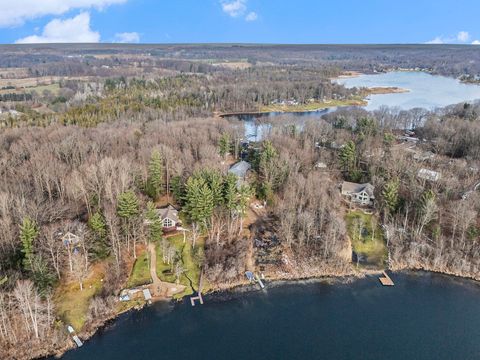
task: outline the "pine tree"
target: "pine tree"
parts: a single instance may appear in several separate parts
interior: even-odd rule
[[[33,269],[34,254],[34,250],[33,243],[37,236],[38,232],[36,222],[27,217],[23,219],[22,225],[20,227],[20,238],[22,242],[22,249],[23,257],[22,264],[25,270],[30,271]]]
[[[100,259],[104,259],[108,257],[109,253],[109,247],[107,241],[107,227],[104,219],[101,213],[98,211],[92,215],[88,221],[88,226],[93,234],[93,238],[92,251],[96,257]]]
[[[227,133],[223,133],[219,141],[219,154],[225,159],[228,154],[230,153],[231,147],[232,146],[231,143],[230,135]]]
[[[350,141],[345,144],[345,146],[340,150],[339,155],[341,164],[344,169],[344,170],[349,172],[353,170],[354,170],[356,161],[356,147],[354,141]]]
[[[195,176],[202,178],[208,186],[212,192],[214,206],[220,206],[223,202],[223,177],[218,171],[214,170],[204,170]]]
[[[185,187],[181,177],[179,176],[173,176],[170,183],[172,190],[172,192],[176,202],[182,205],[185,194]]]
[[[139,203],[137,197],[133,191],[130,190],[120,194],[118,199],[117,206],[117,213],[119,217],[125,220],[128,220],[138,215],[139,213]]]
[[[149,241],[154,242],[158,242],[161,240],[163,233],[163,229],[162,222],[157,213],[155,205],[152,201],[147,204],[146,218],[148,222],[149,235],[148,237]]]
[[[163,160],[159,152],[156,150],[152,152],[151,157],[148,168],[147,192],[150,197],[155,200],[158,196],[162,194],[164,189],[164,171]]]
[[[232,213],[234,212],[236,206],[237,184],[237,178],[233,173],[228,173],[224,180],[223,187],[223,201],[226,208]]]
[[[192,222],[205,225],[213,213],[214,205],[214,198],[211,190],[202,177],[190,177],[187,181],[186,185],[185,206],[185,210]]]
[[[391,180],[393,181],[386,182],[383,188],[382,193],[383,199],[385,203],[385,205],[389,212],[391,214],[395,212],[397,208],[399,200],[398,193],[399,188],[399,184],[398,180]]]

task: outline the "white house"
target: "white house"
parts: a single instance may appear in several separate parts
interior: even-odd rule
[[[374,186],[369,183],[361,184],[349,182],[343,182],[342,184],[341,191],[342,195],[349,199],[352,203],[356,203],[365,206],[372,206],[374,202],[375,198],[374,193]]]
[[[439,173],[435,171],[423,168],[419,170],[417,174],[417,177],[421,179],[430,181],[435,182],[439,180],[441,176],[440,173]]]

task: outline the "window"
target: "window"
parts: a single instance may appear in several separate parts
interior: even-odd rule
[[[170,228],[168,227],[173,227],[175,225],[173,221],[171,219],[167,218],[166,217],[163,221],[163,227]]]

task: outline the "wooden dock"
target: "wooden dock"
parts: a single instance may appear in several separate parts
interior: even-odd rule
[[[394,282],[392,280],[384,270],[383,272],[383,276],[379,277],[379,280],[383,286],[394,286]]]
[[[201,305],[205,304],[204,303],[202,295],[203,277],[203,267],[200,272],[199,286],[198,291],[198,295],[195,297],[190,297],[192,307],[193,305],[194,307],[197,300],[198,300],[200,304]]]

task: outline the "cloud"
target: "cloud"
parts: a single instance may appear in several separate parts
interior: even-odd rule
[[[64,20],[60,19],[55,19],[49,22],[44,28],[41,35],[32,35],[18,40],[15,42],[19,44],[34,43],[96,43],[100,41],[100,34],[90,28],[90,13],[84,12],[72,18],[69,18]]]
[[[456,36],[450,36],[446,37],[442,36],[438,36],[431,40],[426,42],[426,44],[451,44],[466,43],[470,40],[470,36],[469,32],[465,31],[459,31]]]
[[[470,36],[468,32],[464,31],[460,31],[457,35],[457,40],[461,42],[467,42],[470,38]]]
[[[470,44],[475,45],[480,45],[480,40],[475,40]]]
[[[221,1],[222,9],[226,14],[227,14],[232,17],[237,17],[242,15],[246,12],[247,8],[246,4],[247,0],[239,0],[229,1],[223,0]]]
[[[122,32],[124,33],[119,33],[115,34],[115,42],[120,43],[139,43],[140,41],[140,35],[136,32]]]
[[[442,37],[439,36],[431,40],[426,42],[426,44],[444,44],[444,39],[443,41]]]
[[[28,20],[42,17],[48,15],[61,15],[75,9],[88,9],[93,8],[102,9],[111,5],[124,3],[128,0],[17,0],[13,1],[7,0],[0,0],[0,27],[4,27],[21,25]]]
[[[256,12],[250,12],[245,18],[246,21],[253,21],[257,20],[258,16]]]

